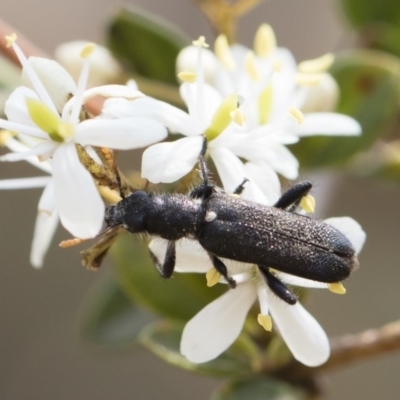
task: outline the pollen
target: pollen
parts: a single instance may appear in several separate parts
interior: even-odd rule
[[[240,108],[237,108],[237,109],[230,112],[231,120],[240,126],[244,126],[243,125],[245,121],[245,116],[243,112]]]
[[[308,194],[301,199],[300,203],[300,207],[305,211],[308,213],[313,214],[315,211],[315,206],[316,202],[314,197],[313,196]]]
[[[266,331],[271,331],[272,329],[272,320],[270,316],[268,315],[266,315],[258,314],[257,321]]]
[[[304,116],[302,112],[297,108],[293,107],[292,106],[289,110],[289,115],[294,119],[300,124],[302,124],[304,120]]]
[[[254,50],[257,56],[264,58],[269,57],[275,49],[277,44],[275,34],[271,26],[267,24],[262,24],[258,29],[255,36],[254,41]]]
[[[5,36],[6,42],[6,47],[8,48],[12,47],[13,43],[17,40],[17,36],[16,33],[12,33],[11,35]]]
[[[199,47],[208,48],[209,46],[206,42],[205,38],[204,36],[200,36],[198,39],[193,41],[192,44],[195,46]]]
[[[299,72],[306,73],[319,73],[327,71],[331,66],[333,63],[334,59],[334,55],[332,53],[328,53],[316,59],[315,59],[304,61],[300,63],[299,62],[298,68]]]
[[[338,294],[344,294],[346,293],[346,289],[345,288],[341,282],[336,282],[338,283],[332,283],[328,284],[328,289],[332,292]]]
[[[222,275],[214,268],[212,268],[207,271],[206,276],[207,282],[207,286],[210,287],[214,286],[218,283],[219,283],[222,277]]]
[[[296,81],[298,85],[309,87],[314,87],[319,85],[322,81],[325,75],[324,73],[297,73],[296,77]]]
[[[197,77],[196,73],[189,71],[182,71],[177,75],[180,80],[187,83],[193,83],[196,81]]]
[[[254,54],[252,51],[249,51],[246,56],[245,59],[245,69],[247,73],[253,81],[259,81],[261,80],[261,76],[256,65]]]
[[[235,68],[235,63],[230,50],[229,45],[227,38],[224,34],[220,34],[215,41],[214,47],[214,51],[217,57],[224,66],[229,70],[234,70]]]
[[[80,57],[84,59],[91,55],[95,49],[96,45],[93,43],[87,43],[81,51],[80,53]]]

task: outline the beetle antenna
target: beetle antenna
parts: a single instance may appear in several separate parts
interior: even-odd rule
[[[208,186],[208,170],[207,165],[205,160],[205,156],[207,149],[207,141],[206,137],[204,137],[203,144],[199,157],[199,164],[203,180],[203,184],[204,186]]]

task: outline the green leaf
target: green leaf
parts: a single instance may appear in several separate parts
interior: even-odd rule
[[[116,349],[131,347],[135,345],[137,341],[138,334],[143,327],[155,318],[146,312],[139,309],[125,293],[113,276],[107,276],[106,279],[100,280],[89,295],[85,302],[80,320],[80,330],[83,341],[89,343],[111,348]]]
[[[268,377],[258,376],[260,377],[252,377],[245,379],[231,381],[225,384],[212,395],[211,400],[275,400],[302,400],[311,399],[305,392],[284,382]]]
[[[170,321],[162,320],[164,321],[157,321],[148,325],[141,333],[140,338],[140,342],[147,348],[163,360],[173,365],[190,371],[224,377],[229,376],[248,373],[251,369],[248,363],[245,359],[233,356],[228,353],[225,353],[216,359],[206,363],[200,364],[193,364],[180,354],[180,340],[184,324],[174,323]]]
[[[359,151],[367,149],[379,138],[386,134],[388,129],[394,122],[398,113],[400,94],[400,59],[374,50],[366,50],[348,53],[339,56],[332,68],[331,72],[339,84],[341,96],[337,111],[344,114],[350,115],[360,122],[363,131],[361,136],[355,137],[314,136],[301,139],[299,143],[292,146],[292,150],[299,160],[302,167],[309,168],[342,164]]]
[[[145,77],[169,83],[176,83],[175,64],[176,57],[181,49],[190,43],[190,39],[180,30],[169,22],[147,12],[135,7],[121,10],[114,18],[110,24],[108,38],[108,44],[112,52],[118,57],[125,62],[129,69]]]
[[[170,318],[187,321],[206,305],[220,295],[226,290],[226,285],[217,285],[211,288],[207,288],[204,274],[189,274],[175,273],[172,278],[167,280],[160,277],[150,257],[147,242],[143,241],[132,235],[123,235],[111,249],[111,255],[114,260],[115,267],[120,284],[134,300],[157,313]]]
[[[400,9],[398,1],[399,0],[341,0],[341,4],[351,24],[356,28],[362,27],[371,23],[382,22],[389,22],[395,25],[400,25]]]

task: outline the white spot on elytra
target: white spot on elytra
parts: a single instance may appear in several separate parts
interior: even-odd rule
[[[211,222],[216,219],[217,215],[216,213],[212,211],[208,211],[206,214],[205,219],[207,222]]]

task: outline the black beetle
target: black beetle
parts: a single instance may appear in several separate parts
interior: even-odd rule
[[[296,304],[297,297],[284,285],[274,273],[275,270],[316,281],[328,283],[340,282],[349,276],[352,271],[359,266],[355,250],[349,240],[338,230],[322,221],[312,219],[294,212],[301,200],[310,190],[313,185],[309,182],[303,182],[295,185],[282,195],[274,206],[265,206],[228,194],[221,189],[208,183],[207,170],[204,159],[200,157],[200,164],[204,182],[192,191],[189,196],[178,194],[154,194],[141,191],[134,192],[116,204],[106,209],[105,220],[108,229],[121,226],[133,233],[146,233],[169,240],[163,264],[152,256],[161,275],[166,278],[170,277],[174,271],[176,255],[175,244],[177,240],[188,238],[197,240],[208,254],[215,268],[227,281],[233,289],[237,283],[228,275],[228,270],[220,257],[257,265],[271,290],[284,301],[290,304]],[[235,190],[234,194],[241,194],[246,180]]]

